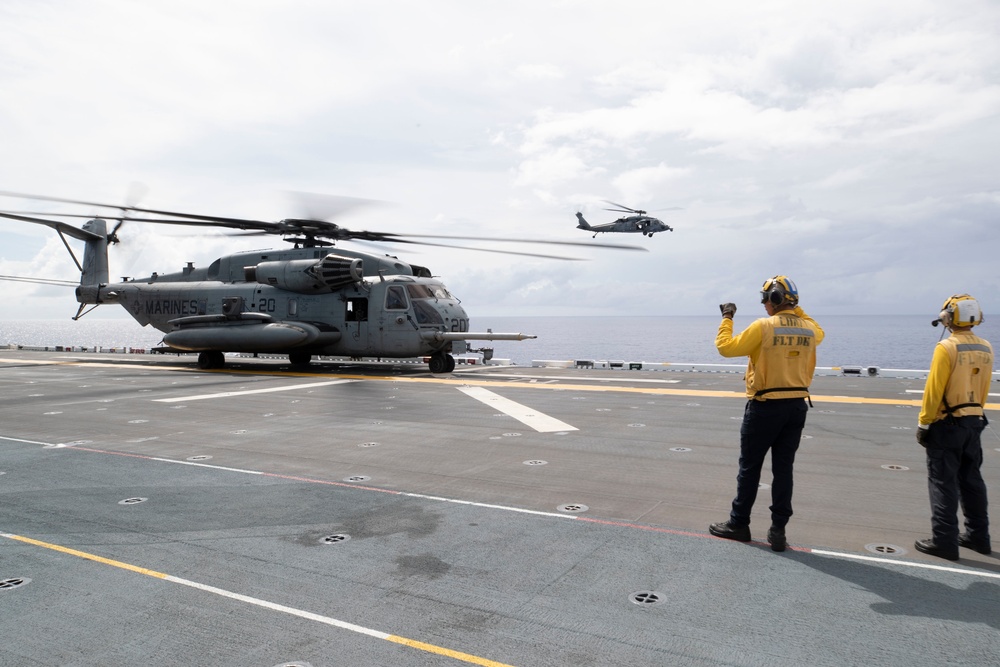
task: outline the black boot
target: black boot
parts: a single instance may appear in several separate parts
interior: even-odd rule
[[[742,542],[749,542],[751,539],[751,534],[748,526],[734,526],[731,521],[727,521],[710,525],[709,532],[714,536],[726,539],[730,539]]]
[[[975,541],[970,538],[967,533],[959,534],[958,542],[959,546],[971,549],[983,555],[991,555],[991,546],[988,540],[984,542]]]
[[[772,525],[767,534],[767,540],[771,547],[772,551],[777,552],[783,552],[787,546],[787,542],[784,527],[780,527]]]
[[[957,546],[952,549],[936,544],[933,538],[922,539],[915,542],[915,548],[920,552],[952,561],[960,560]]]

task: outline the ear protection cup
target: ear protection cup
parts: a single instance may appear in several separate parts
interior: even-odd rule
[[[780,305],[784,298],[782,291],[777,286],[768,291],[767,300],[774,306]]]
[[[948,327],[954,326],[962,328],[976,326],[984,321],[981,309],[977,301],[968,294],[957,294],[947,299],[942,308],[940,319],[943,324]]]

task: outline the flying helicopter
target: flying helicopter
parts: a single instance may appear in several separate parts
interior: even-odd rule
[[[391,257],[334,245],[347,240],[450,247],[560,259],[576,259],[557,255],[451,245],[423,239],[450,239],[588,246],[578,242],[354,231],[323,219],[288,218],[273,222],[96,203],[45,196],[0,192],[0,196],[108,209],[107,217],[70,213],[0,212],[0,217],[48,226],[58,233],[82,275],[75,291],[79,307],[75,321],[101,304],[119,304],[142,326],[150,325],[164,333],[163,344],[173,351],[198,352],[198,366],[203,369],[223,368],[226,352],[287,354],[292,365],[309,365],[313,355],[342,356],[354,359],[429,357],[429,371],[442,374],[454,370],[453,343],[474,340],[526,340],[537,336],[520,333],[474,332],[462,303],[426,268]],[[124,222],[229,228],[253,235],[275,235],[292,244],[290,248],[238,252],[220,257],[206,267],[185,266],[179,271],[109,282],[108,246],[120,243],[119,233]],[[66,237],[84,242],[83,259],[80,263]],[[91,218],[80,227],[51,217]],[[641,247],[604,244],[614,249],[645,250]]]
[[[646,211],[632,208],[607,200],[607,204],[611,204],[616,207],[604,209],[605,210],[630,214],[619,218],[613,222],[596,225],[592,225],[587,222],[580,211],[575,214],[578,220],[577,228],[594,232],[593,239],[600,233],[612,232],[631,233],[640,232],[645,236],[652,237],[655,232],[673,231],[673,228],[654,217],[648,215]]]

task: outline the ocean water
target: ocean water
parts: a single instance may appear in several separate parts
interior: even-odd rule
[[[471,347],[493,347],[495,357],[509,359],[519,365],[530,365],[532,360],[608,360],[683,363],[742,363],[739,359],[725,360],[715,350],[714,341],[719,322],[719,316],[573,317],[483,317],[472,317],[471,328],[476,331],[535,334],[538,339],[522,341],[471,341]],[[928,369],[934,345],[942,336],[942,328],[930,326],[931,316],[815,316],[827,335],[818,349],[817,362],[819,366],[876,366],[887,369]],[[83,319],[75,322],[71,320],[0,321],[0,344],[118,348],[126,347],[149,348],[159,345],[162,333],[149,327],[143,328],[130,319]],[[999,318],[976,327],[975,332],[1000,346],[1000,322]],[[735,330],[740,331],[750,324],[753,318],[736,315]]]
[[[491,328],[495,331],[533,333],[540,337],[536,340],[493,343],[495,357],[509,358],[518,363],[535,359],[579,359],[687,363],[742,363],[739,359],[727,360],[719,355],[714,344],[720,320],[718,316],[651,316],[647,317],[534,317],[474,318],[472,324],[476,330]],[[822,366],[861,365],[892,369],[928,369],[935,343],[941,338],[943,328],[930,326],[933,316],[813,316],[825,331],[825,339],[817,351],[817,365]],[[975,329],[975,333],[1000,346],[1000,317],[995,322],[988,319]],[[737,314],[734,321],[734,332],[740,332],[756,318]],[[472,342],[474,346],[489,345]]]

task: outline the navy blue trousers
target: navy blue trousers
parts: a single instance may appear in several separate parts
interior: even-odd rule
[[[976,543],[989,543],[989,523],[987,509],[987,490],[981,474],[983,455],[980,436],[987,422],[977,415],[937,421],[929,427],[927,448],[928,485],[931,509],[932,537],[936,545],[958,547],[959,526],[957,512],[960,505],[965,519],[965,528],[970,538]]]
[[[772,488],[771,523],[783,529],[792,515],[793,467],[808,409],[805,398],[760,400],[751,400],[747,402],[740,432],[741,438],[741,450],[737,480],[737,494],[732,503],[730,518],[732,524],[738,526],[749,526],[752,507],[755,502],[760,482],[761,472],[767,453],[771,451],[771,464],[773,476]]]

